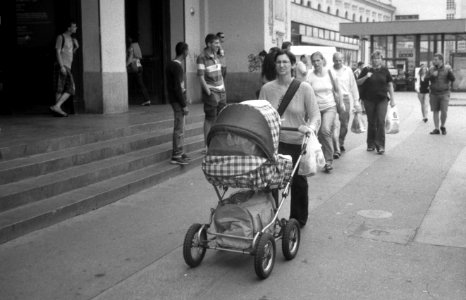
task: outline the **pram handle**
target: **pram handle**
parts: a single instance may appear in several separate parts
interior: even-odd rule
[[[290,127],[280,127],[280,130],[291,131],[299,131],[298,128]]]

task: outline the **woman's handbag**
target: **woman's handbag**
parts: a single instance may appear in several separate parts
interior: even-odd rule
[[[307,176],[312,176],[316,174],[318,169],[323,168],[325,164],[325,160],[323,152],[320,144],[317,137],[313,131],[311,131],[306,147],[306,153],[302,156],[299,167],[298,171],[298,175]]]
[[[128,73],[137,73],[138,71],[138,61],[139,60],[135,59],[127,66],[127,69]]]
[[[388,105],[388,107],[385,122],[385,133],[388,134],[395,134],[399,132],[399,127],[400,123],[398,111],[397,107]]]
[[[339,89],[337,85],[334,80],[331,70],[328,70],[328,72],[332,85],[332,89],[335,101],[338,114],[340,114],[346,110],[344,102],[341,98],[340,96]]]
[[[353,133],[357,133],[357,134],[366,132],[367,130],[367,124],[365,119],[361,112],[355,112],[354,114],[353,121],[351,126],[351,130]]]

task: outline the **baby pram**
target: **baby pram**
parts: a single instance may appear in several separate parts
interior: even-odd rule
[[[278,214],[289,192],[292,176],[297,171],[299,160],[294,168],[291,157],[278,154],[280,126],[280,115],[266,100],[255,100],[230,105],[222,110],[207,137],[208,150],[201,166],[207,179],[213,186],[219,199],[217,207],[211,210],[209,224],[193,224],[186,233],[183,248],[183,255],[186,263],[191,267],[197,267],[203,259],[207,249],[219,250],[253,255],[255,271],[259,278],[264,279],[272,273],[276,255],[276,242],[281,239],[284,257],[288,260],[294,259],[298,251],[300,242],[300,227],[296,219],[279,219]],[[304,139],[300,160],[305,151],[307,140],[307,134]],[[240,189],[227,195],[229,188]],[[282,190],[281,199],[278,191]]]

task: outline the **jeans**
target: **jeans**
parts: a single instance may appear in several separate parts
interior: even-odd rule
[[[322,148],[326,162],[332,162],[333,160],[334,149],[333,144],[333,137],[334,123],[336,116],[336,106],[325,109],[319,113],[321,113],[321,126],[318,133],[318,139],[322,146]]]
[[[371,101],[365,100],[364,104],[367,116],[368,125],[367,136],[367,147],[374,147],[378,148],[382,147],[385,148],[385,119],[387,111],[388,104],[388,100],[375,101]]]
[[[342,97],[346,108],[344,112],[340,112],[339,115],[340,127],[339,140],[339,144],[340,146],[344,146],[344,142],[348,131],[348,127],[350,116],[350,99],[347,95],[346,97]],[[338,150],[339,152],[339,149],[335,149]]]
[[[184,140],[185,122],[185,117],[183,113],[183,109],[179,103],[171,103],[172,108],[174,113],[174,119],[173,142],[173,147],[172,156],[174,157],[178,157],[182,155],[183,153]]]
[[[293,218],[297,220],[302,226],[306,224],[308,217],[308,205],[309,201],[308,196],[308,185],[307,178],[304,176],[298,175],[298,171],[296,171],[292,179],[291,190],[291,194],[290,219]],[[286,155],[291,155],[294,167],[301,151],[301,145],[284,143],[280,142],[278,153]]]

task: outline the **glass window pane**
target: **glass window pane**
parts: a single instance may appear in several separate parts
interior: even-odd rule
[[[406,36],[397,36],[396,41],[396,50],[397,66],[399,74],[405,73],[411,75],[409,76],[414,76],[415,64],[415,46],[414,48],[415,36],[413,35],[408,35]]]

